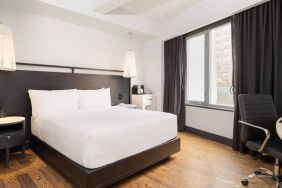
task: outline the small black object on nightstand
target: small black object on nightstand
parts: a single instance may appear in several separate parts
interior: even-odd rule
[[[24,157],[25,143],[25,132],[26,134],[25,118],[23,117],[12,116],[10,117],[0,118],[0,150],[5,150],[5,158],[4,163],[6,167],[8,164],[9,156],[10,152],[10,148],[22,145],[22,157]]]

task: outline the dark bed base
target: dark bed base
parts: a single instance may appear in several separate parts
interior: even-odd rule
[[[84,188],[105,187],[124,179],[129,176],[146,168],[163,160],[180,151],[180,138],[175,138],[163,144],[156,147],[113,163],[100,168],[94,169],[88,169],[79,165],[68,158],[48,145],[32,135],[31,147],[34,152],[50,165],[71,181],[76,186]]]

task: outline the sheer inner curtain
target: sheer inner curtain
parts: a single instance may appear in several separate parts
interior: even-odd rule
[[[164,45],[164,72],[165,76],[164,93],[164,112],[169,112],[177,115],[178,121],[178,131],[185,131],[185,97],[186,75],[186,40],[185,36],[180,36],[167,41],[166,41]]]
[[[234,134],[233,137],[233,149],[243,152],[246,150],[241,141],[240,136],[240,125],[237,123],[239,118],[237,98],[239,94],[246,94],[250,93],[255,94],[271,94],[273,97],[275,105],[280,116],[282,115],[282,9],[281,0],[273,0],[237,14],[233,16],[233,29],[232,31],[233,39],[234,76],[234,86],[236,91],[235,100]]]

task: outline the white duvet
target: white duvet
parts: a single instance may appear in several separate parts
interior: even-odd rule
[[[146,111],[117,107],[112,107],[105,110],[85,110],[69,113],[63,113],[45,117],[40,117],[32,120],[32,133],[40,139],[75,162],[87,168],[98,168],[149,149],[171,140],[177,136],[177,119],[175,115],[161,112],[150,111]]]

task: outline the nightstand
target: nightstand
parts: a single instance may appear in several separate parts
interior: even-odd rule
[[[22,157],[24,157],[25,136],[26,128],[25,121],[24,117],[15,116],[11,116],[11,117],[0,118],[0,150],[6,149],[5,150],[5,159],[4,163],[6,167],[8,164],[9,156],[10,152],[10,148],[22,145]]]
[[[133,104],[129,104],[121,103],[115,106],[126,108],[128,108],[137,109],[137,105]]]
[[[133,94],[132,97],[132,104],[133,104],[137,105],[139,109],[145,110],[147,109],[151,110],[155,110],[155,98],[153,94]]]

